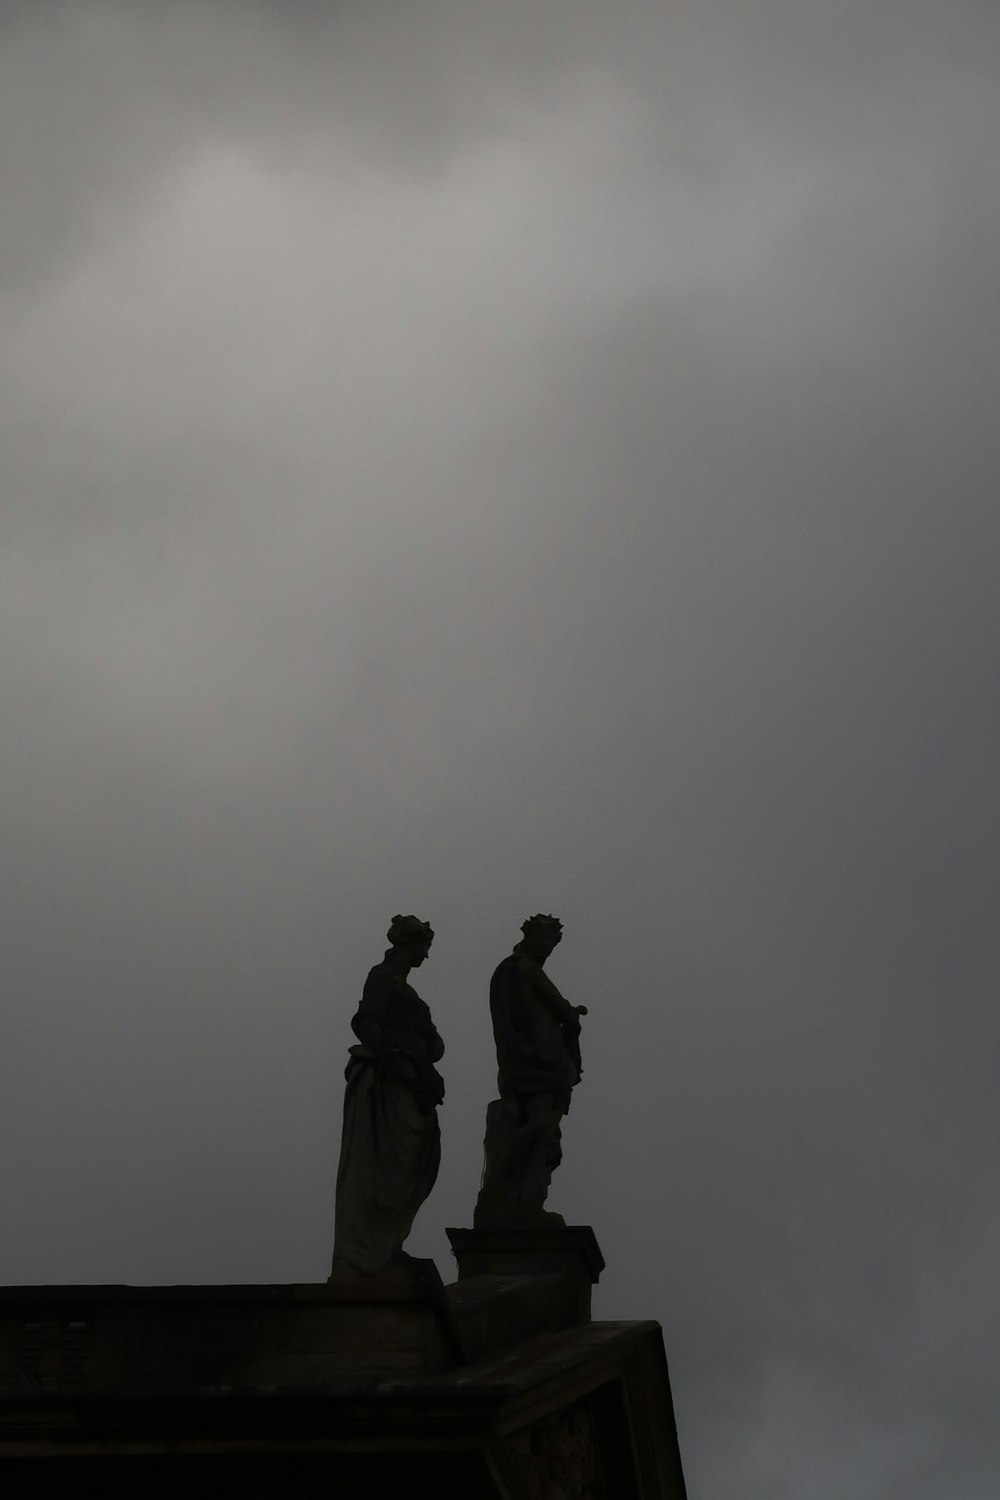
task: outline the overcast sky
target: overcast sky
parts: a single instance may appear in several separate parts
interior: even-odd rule
[[[0,652],[2,1282],[312,1281],[327,1276],[349,1020],[394,911],[430,919],[438,938],[417,982],[446,1041],[442,1173],[408,1246],[453,1275],[443,1226],[472,1222],[485,1106],[495,1087],[487,980],[530,911],[558,913],[566,931],[548,971],[572,1001],[587,1004],[583,1066],[550,1204],[595,1230],[608,1261],[596,1314],[663,1321],[691,1500],[995,1500],[1000,1488],[998,1052],[1000,173],[1000,13],[994,0],[503,1],[0,0]]]

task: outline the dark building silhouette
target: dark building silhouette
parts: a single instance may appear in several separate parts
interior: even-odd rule
[[[430,1260],[370,1276],[344,1274],[318,1285],[169,1287],[61,1286],[0,1289],[0,1495],[73,1496],[408,1497],[468,1500],[683,1500],[685,1494],[661,1332],[656,1322],[591,1322],[590,1294],[604,1263],[590,1228],[557,1227],[550,1230],[448,1231],[460,1275],[445,1287]]]

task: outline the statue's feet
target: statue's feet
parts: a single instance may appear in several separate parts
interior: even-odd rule
[[[427,1277],[429,1266],[434,1266],[432,1261],[412,1256],[401,1250],[394,1253],[388,1260],[376,1265],[357,1266],[342,1257],[334,1257],[328,1282],[346,1281],[374,1281],[409,1282]]]
[[[477,1206],[473,1219],[473,1228],[481,1230],[533,1230],[565,1227],[565,1220],[559,1213],[540,1209],[517,1208],[493,1211]]]

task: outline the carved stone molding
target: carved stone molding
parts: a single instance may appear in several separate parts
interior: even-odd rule
[[[599,1482],[593,1427],[590,1415],[585,1406],[576,1406],[545,1422],[516,1434],[510,1444],[531,1500],[603,1500],[603,1487]]]

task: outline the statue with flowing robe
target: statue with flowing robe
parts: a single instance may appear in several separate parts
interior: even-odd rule
[[[435,1184],[440,1162],[440,1134],[436,1108],[444,1098],[444,1084],[435,1066],[445,1049],[428,1007],[408,982],[409,971],[425,962],[434,935],[429,925],[412,916],[395,916],[388,931],[389,948],[382,962],[370,970],[352,1028],[359,1041],[349,1049],[340,1162],[337,1179],[334,1274],[346,1268],[369,1275],[408,1260],[402,1249],[417,1212]]]

